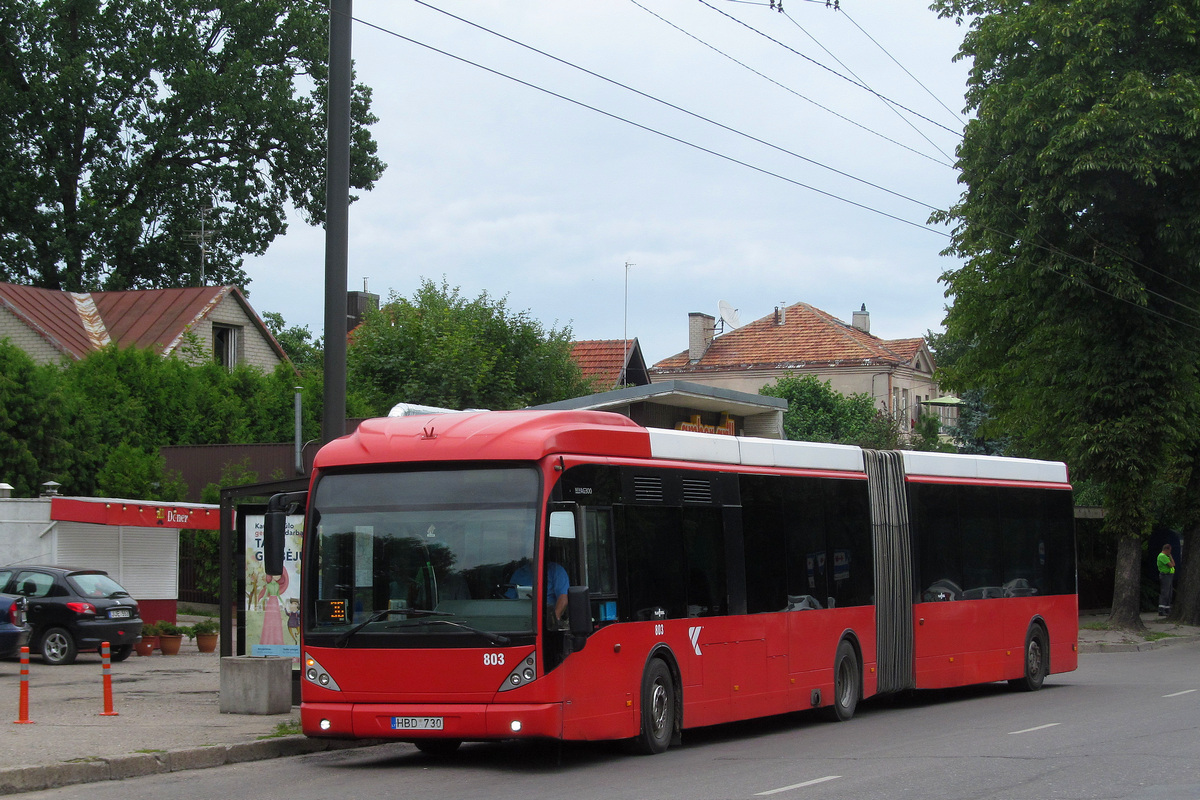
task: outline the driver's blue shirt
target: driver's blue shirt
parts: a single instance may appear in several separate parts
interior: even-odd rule
[[[560,596],[567,596],[569,587],[569,577],[566,570],[556,562],[547,562],[547,573],[546,600],[547,604],[553,605]],[[518,567],[513,573],[509,582],[518,586],[525,585],[532,586],[534,582],[532,567],[528,562]],[[513,598],[517,597],[515,587],[510,587],[506,592],[506,596]]]

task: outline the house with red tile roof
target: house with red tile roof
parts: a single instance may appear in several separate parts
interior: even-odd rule
[[[865,306],[854,313],[850,325],[807,303],[777,307],[772,314],[717,336],[715,317],[702,313],[689,314],[689,349],[654,364],[649,371],[654,380],[672,378],[751,394],[784,376],[813,374],[843,394],[866,394],[875,398],[878,408],[896,416],[903,430],[910,430],[921,410],[920,403],[942,396],[933,377],[934,359],[923,337],[885,340],[870,334],[870,318]]]
[[[581,369],[584,379],[592,382],[595,391],[604,392],[623,386],[644,386],[651,382],[638,340],[634,338],[627,340],[585,340],[572,343],[572,358]]]
[[[114,342],[121,347],[150,348],[164,356],[176,354],[193,359],[193,341],[204,358],[212,357],[229,367],[245,363],[269,372],[279,364],[288,362],[287,355],[236,286],[72,293],[14,284],[0,284],[0,339],[8,339],[38,363],[55,363],[65,358],[77,360]]]

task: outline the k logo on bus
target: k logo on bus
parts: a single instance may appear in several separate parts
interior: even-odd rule
[[[701,655],[701,651],[698,643],[698,639],[703,626],[689,627],[689,638],[694,649],[696,655]]]

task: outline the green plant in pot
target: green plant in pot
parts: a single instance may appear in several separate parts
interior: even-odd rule
[[[158,623],[159,629],[159,635],[160,649],[164,655],[177,655],[181,646],[184,628],[166,621],[162,621]]]
[[[208,618],[199,621],[186,629],[188,636],[196,641],[197,647],[200,652],[215,652],[219,631],[219,623],[216,619]]]

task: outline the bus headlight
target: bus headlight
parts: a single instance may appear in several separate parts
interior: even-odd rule
[[[530,653],[507,677],[498,691],[502,692],[521,687],[535,680],[537,676],[536,669],[536,659],[534,653]]]
[[[306,680],[319,686],[322,688],[334,691],[340,691],[340,687],[328,672],[314,659],[306,653],[304,661],[305,666],[304,675]]]

